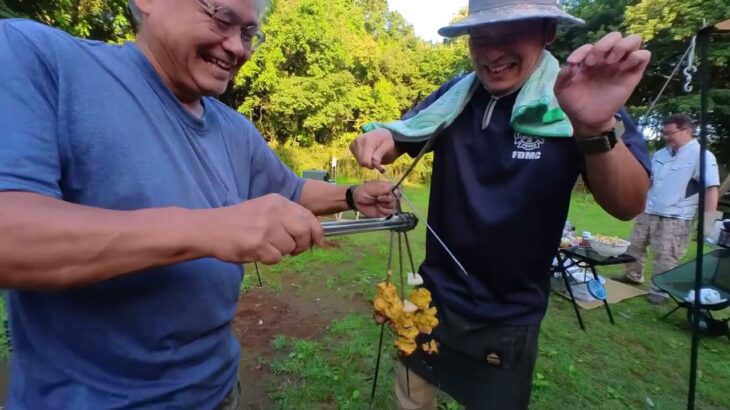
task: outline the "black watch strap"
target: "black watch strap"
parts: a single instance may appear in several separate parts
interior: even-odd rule
[[[354,199],[354,190],[358,187],[355,185],[353,186],[349,186],[346,191],[345,199],[348,207],[352,210],[357,211],[357,208]]]
[[[577,139],[579,147],[584,154],[595,154],[607,152],[613,149],[617,141],[614,129],[597,136],[588,138],[581,138]]]
[[[576,138],[576,141],[579,147],[584,154],[593,154],[604,153],[612,150],[616,146],[618,139],[624,134],[623,122],[619,119],[613,129],[612,129],[597,136],[591,137],[584,137]]]

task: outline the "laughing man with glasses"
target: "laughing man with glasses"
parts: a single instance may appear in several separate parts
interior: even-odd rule
[[[379,170],[406,153],[416,158],[427,151],[434,151],[428,223],[440,239],[427,235],[425,259],[419,269],[424,287],[431,292],[439,323],[429,338],[438,342],[439,353],[403,355],[395,366],[395,409],[436,409],[439,389],[468,409],[522,410],[529,408],[541,323],[547,311],[550,288],[550,268],[568,212],[571,191],[579,175],[585,179],[597,203],[615,218],[630,219],[642,211],[649,182],[648,157],[642,137],[622,107],[639,82],[651,55],[641,48],[641,37],[611,32],[594,44],[586,44],[573,51],[561,69],[559,61],[545,49],[557,39],[557,24],[572,25],[584,22],[564,12],[554,0],[469,0],[468,16],[438,31],[447,38],[467,36],[473,72],[446,82],[402,118],[402,122],[369,124],[367,132],[353,140],[350,147],[361,166]],[[443,240],[470,275],[464,276],[440,246]],[[530,246],[513,246],[527,237]]]
[[[662,136],[667,146],[653,154],[651,164],[652,178],[645,211],[636,218],[630,239],[631,244],[627,252],[636,257],[637,262],[626,265],[625,273],[613,279],[638,286],[644,282],[644,262],[646,258],[647,248],[651,247],[654,257],[653,274],[658,274],[676,267],[686,252],[690,239],[691,224],[699,204],[700,145],[693,137],[694,124],[692,118],[687,114],[680,113],[667,117],[662,124]],[[708,215],[706,224],[711,227],[718,202],[719,171],[715,156],[707,151],[705,182],[706,199],[704,212]],[[666,303],[669,299],[669,294],[657,288],[652,284],[646,299],[652,303]]]
[[[28,20],[0,20],[0,261],[0,288],[10,289],[8,295],[13,351],[7,409],[239,409],[238,365],[241,353],[231,326],[243,273],[242,264],[258,261],[273,264],[286,255],[296,255],[323,241],[322,226],[314,216],[353,208],[371,217],[391,214],[395,204],[388,183],[371,182],[352,189],[300,178],[282,164],[249,120],[215,99],[265,39],[259,25],[267,0],[129,0],[139,31],[135,42],[117,46],[77,39],[63,32]]]

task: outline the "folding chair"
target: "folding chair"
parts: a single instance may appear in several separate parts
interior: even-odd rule
[[[730,249],[717,249],[705,255],[702,276],[702,288],[711,288],[717,290],[720,294],[720,298],[725,300],[715,304],[704,304],[700,306],[700,328],[706,335],[725,335],[730,339],[729,319],[720,320],[713,317],[712,313],[730,307]],[[689,292],[695,288],[696,261],[690,261],[653,277],[652,282],[658,288],[668,293],[677,304],[675,308],[660,318],[664,320],[679,309],[684,308],[688,309],[687,317],[691,324],[693,302],[685,300]]]

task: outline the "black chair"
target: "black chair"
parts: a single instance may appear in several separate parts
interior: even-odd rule
[[[718,291],[723,301],[713,304],[704,304],[700,306],[700,329],[707,335],[726,335],[730,340],[730,329],[728,325],[729,319],[720,320],[713,317],[712,313],[730,307],[730,249],[717,249],[705,255],[702,276],[702,288],[711,288]],[[653,277],[652,281],[655,286],[668,293],[673,300],[677,303],[676,307],[660,318],[665,319],[680,308],[688,308],[687,318],[692,324],[693,314],[692,307],[694,303],[685,299],[690,291],[695,288],[696,261],[690,261]]]

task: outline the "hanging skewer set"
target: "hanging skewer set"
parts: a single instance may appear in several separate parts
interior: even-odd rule
[[[427,355],[438,354],[438,346],[435,340],[428,337],[438,324],[436,308],[430,306],[432,294],[426,289],[421,287],[423,280],[417,272],[408,233],[416,227],[419,218],[424,221],[428,234],[433,236],[463,274],[469,276],[467,271],[455,255],[429,224],[418,213],[414,204],[399,190],[400,186],[414,169],[417,164],[432,148],[445,127],[443,123],[423,141],[424,145],[402,176],[395,182],[387,176],[384,169],[380,166],[380,172],[392,185],[392,191],[396,198],[396,214],[386,218],[355,221],[325,222],[323,225],[325,236],[333,236],[372,231],[390,230],[390,237],[387,264],[387,275],[385,281],[377,285],[377,293],[373,303],[374,310],[381,327],[370,399],[370,408],[373,408],[380,368],[385,328],[387,324],[396,335],[396,346],[400,355],[407,356],[420,349]],[[399,291],[392,282],[393,270],[393,255],[397,252]],[[410,269],[406,279],[404,268],[403,253],[404,243]],[[413,213],[402,213],[400,198],[408,203]],[[406,284],[418,287],[406,298],[405,288]],[[407,392],[410,397],[410,373],[406,367],[406,378]],[[417,336],[421,342],[426,341],[420,347],[416,341]]]
[[[423,284],[423,280],[417,273],[410,241],[408,235],[418,224],[419,216],[414,205],[398,188],[422,154],[414,162],[404,176],[396,183],[383,174],[393,185],[392,189],[397,198],[396,212],[388,217],[357,220],[348,220],[322,223],[325,236],[329,237],[377,231],[390,231],[390,237],[387,261],[387,275],[384,282],[378,284],[378,291],[373,303],[376,316],[380,318],[380,332],[369,407],[373,408],[379,375],[386,324],[391,327],[396,337],[396,346],[401,355],[407,356],[420,349],[428,355],[438,353],[438,346],[433,338],[419,346],[416,341],[416,337],[430,335],[433,328],[437,326],[436,308],[430,307],[431,295],[425,288],[418,288],[407,297],[406,292],[406,284],[417,287]],[[468,276],[467,271],[427,222],[426,229],[434,237],[464,274]],[[406,199],[414,213],[402,213],[400,199]],[[399,289],[393,283],[393,269],[397,262]],[[406,367],[406,383],[408,392],[410,396],[410,372]],[[404,269],[404,252],[411,271],[407,274]]]
[[[384,282],[377,284],[377,293],[373,303],[375,314],[380,324],[380,333],[370,399],[370,408],[373,408],[379,375],[386,324],[396,336],[395,344],[400,355],[407,356],[420,349],[427,355],[438,354],[438,346],[435,340],[428,337],[438,324],[436,308],[431,306],[431,293],[426,289],[421,287],[423,280],[417,272],[408,233],[416,227],[420,219],[424,221],[428,234],[433,236],[463,274],[469,276],[468,272],[436,232],[418,213],[413,203],[399,190],[400,186],[427,152],[432,148],[439,133],[443,128],[442,124],[426,142],[421,151],[396,183],[381,168],[381,173],[392,185],[392,191],[396,198],[396,213],[387,217],[322,222],[324,237],[332,237],[378,231],[390,231],[390,236],[387,260],[387,275]],[[398,266],[398,274],[399,290],[393,282],[393,266],[395,262]],[[413,213],[402,212],[400,198],[407,201]],[[406,380],[408,395],[410,396],[410,374],[406,367]],[[406,292],[406,284],[416,287],[407,299]],[[410,272],[404,272],[404,247]],[[397,251],[397,260],[394,262],[394,255]],[[417,336],[421,345],[416,342]]]

